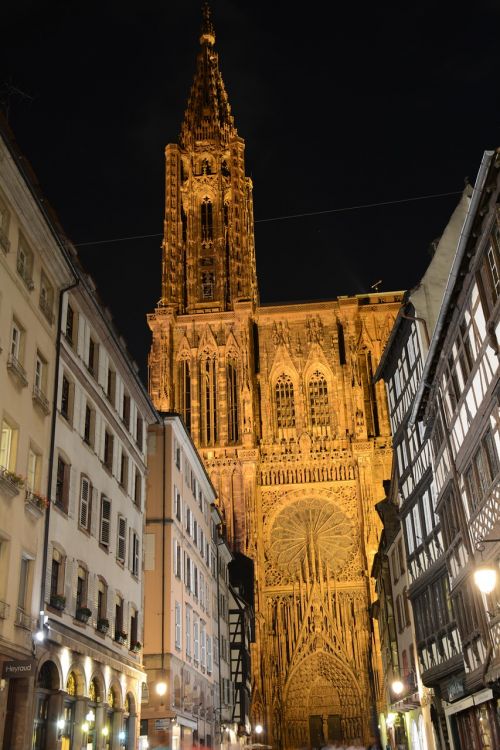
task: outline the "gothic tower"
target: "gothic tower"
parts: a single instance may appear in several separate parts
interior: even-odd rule
[[[150,392],[157,409],[181,413],[215,486],[230,542],[253,559],[255,567],[256,642],[253,653],[253,717],[264,724],[269,743],[282,748],[317,745],[329,739],[367,739],[379,664],[377,634],[371,631],[369,613],[372,596],[370,573],[380,529],[375,503],[383,498],[383,480],[389,478],[392,454],[384,387],[371,381],[400,304],[400,293],[358,295],[329,301],[267,306],[259,304],[254,251],[252,185],[245,173],[244,142],[237,134],[214,47],[215,35],[209,11],[205,4],[196,69],[178,144],[166,147],[166,188],[161,301],[148,319],[153,339],[149,362]]]

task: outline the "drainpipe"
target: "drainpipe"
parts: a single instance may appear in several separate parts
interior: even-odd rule
[[[64,294],[78,286],[80,280],[77,276],[73,283],[61,289],[59,293],[58,314],[57,320],[58,330],[56,345],[55,369],[51,426],[51,431],[49,449],[49,465],[48,470],[47,493],[48,505],[45,515],[44,540],[43,545],[42,568],[42,575],[40,591],[40,612],[44,611],[46,588],[46,571],[48,554],[49,534],[51,507],[52,503],[51,499],[53,470],[54,462],[55,438],[57,411],[57,399],[59,379],[59,370],[61,346],[62,328],[62,309]],[[43,626],[42,621],[39,626]]]

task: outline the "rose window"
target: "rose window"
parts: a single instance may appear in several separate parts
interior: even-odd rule
[[[341,570],[351,559],[355,551],[354,524],[335,504],[319,499],[307,499],[295,502],[282,510],[274,522],[271,532],[269,554],[275,564],[291,573],[298,572],[306,563],[309,575],[314,576],[328,565],[330,572],[335,573]]]

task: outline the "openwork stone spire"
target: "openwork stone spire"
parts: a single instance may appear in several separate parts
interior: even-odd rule
[[[203,15],[200,39],[201,49],[197,57],[197,63],[196,70],[181,131],[180,142],[181,147],[186,148],[193,146],[195,142],[204,141],[226,144],[235,137],[237,133],[227,95],[218,64],[218,56],[214,49],[215,34],[209,5],[206,1],[203,5]]]

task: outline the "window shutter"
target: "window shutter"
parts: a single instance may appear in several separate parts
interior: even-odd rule
[[[90,513],[90,523],[91,527],[90,531],[92,536],[97,537],[97,531],[99,518],[98,495],[99,494],[97,488],[92,487],[91,500],[91,504],[89,509]]]
[[[110,538],[111,512],[111,501],[103,496],[101,499],[101,516],[100,539],[99,538],[100,543],[106,546],[109,546]]]
[[[47,564],[45,574],[45,600],[46,602],[50,601],[51,577],[51,573],[53,553],[53,545],[49,542],[47,550]]]
[[[139,555],[140,551],[139,544],[139,539],[138,535],[134,532],[133,537],[133,572],[135,576],[139,576],[140,570],[140,560]]]
[[[78,486],[77,471],[73,466],[67,466],[64,479],[65,489],[65,496],[67,504],[67,512],[69,517],[71,518],[75,517],[76,509],[77,492],[76,491]]]
[[[80,504],[80,513],[79,522],[81,527],[88,530],[89,520],[89,503],[91,491],[90,482],[86,477],[82,477],[81,481]]]
[[[117,559],[125,564],[126,552],[126,531],[127,523],[125,518],[119,515],[118,522],[118,529],[117,552]]]
[[[74,562],[67,557],[63,566],[64,580],[60,586],[59,591],[63,593],[66,599],[66,609],[73,614],[75,610],[76,596],[76,579],[77,565],[73,563]]]
[[[95,597],[94,591],[95,581],[95,576],[89,572],[87,574],[87,597],[86,604],[92,611],[91,619],[92,624],[95,613],[94,597]]]

